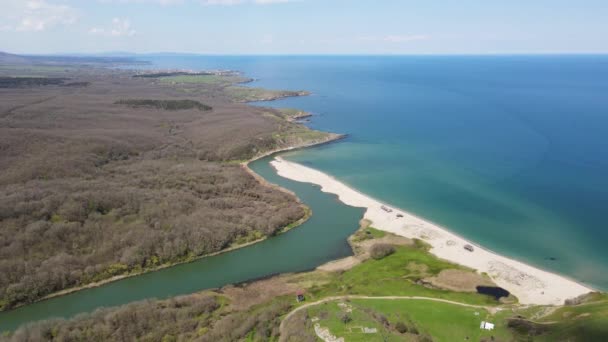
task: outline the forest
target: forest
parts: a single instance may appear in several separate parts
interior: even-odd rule
[[[174,110],[197,109],[203,111],[211,110],[211,107],[198,101],[192,100],[164,100],[142,99],[125,99],[115,102],[115,104],[125,105],[134,108],[144,107],[160,109],[167,110]]]
[[[62,78],[35,77],[34,77],[0,77],[0,88],[10,88],[25,87],[34,86],[53,85],[57,85],[64,84],[66,79]]]
[[[148,300],[134,303],[116,308],[100,309],[91,314],[84,314],[70,320],[53,320],[35,323],[20,329],[5,340],[10,341],[30,342],[41,341],[160,341],[164,342],[175,341],[226,342],[242,340],[247,338],[253,341],[266,341],[279,338],[280,317],[291,309],[292,304],[284,298],[248,308],[235,309],[224,296],[211,293],[200,293],[163,300]],[[303,332],[307,338],[298,341],[317,341],[309,332]]]
[[[204,83],[191,85],[187,93],[177,86],[134,77],[127,70],[61,66],[60,75],[70,74],[70,82],[86,84],[86,87],[69,87],[47,82],[24,82],[23,87],[0,88],[0,249],[0,309],[4,310],[32,302],[59,291],[189,260],[230,247],[236,243],[274,234],[305,215],[304,208],[293,195],[261,184],[238,163],[277,148],[327,140],[334,137],[288,121],[277,110],[238,104],[220,86]],[[13,77],[10,72],[21,75],[32,69],[30,65],[24,71],[14,67],[2,69],[5,77]],[[34,69],[52,79],[58,75],[43,66]],[[124,99],[145,99],[143,108],[138,101],[125,103]]]

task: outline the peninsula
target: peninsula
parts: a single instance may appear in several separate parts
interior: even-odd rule
[[[332,177],[317,170],[277,157],[271,163],[280,175],[296,181],[319,185],[322,191],[336,194],[343,203],[352,206],[366,208],[365,217],[375,228],[409,238],[422,240],[431,245],[430,252],[438,257],[476,270],[489,275],[494,282],[516,296],[521,304],[550,305],[563,305],[565,301],[594,291],[593,289],[566,278],[497,254],[472,243],[442,227],[418,217],[401,209],[392,207],[359,192]]]

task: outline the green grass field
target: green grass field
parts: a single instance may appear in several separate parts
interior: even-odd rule
[[[536,338],[540,341],[555,341],[569,337],[573,341],[608,341],[608,296],[605,294],[598,298],[594,298],[598,302],[587,303],[571,306],[565,306],[558,309],[551,314],[542,318],[539,322],[544,324],[549,329],[546,333]]]
[[[225,88],[226,93],[236,102],[247,102],[267,100],[271,100],[280,98],[284,97],[295,96],[306,94],[305,92],[288,91],[276,90],[271,90],[262,88],[258,88],[237,86],[232,86]]]
[[[332,296],[345,295],[394,296],[422,296],[446,299],[472,304],[483,305],[498,305],[499,303],[489,296],[466,292],[458,292],[429,288],[415,283],[420,279],[438,274],[441,270],[453,268],[460,269],[466,269],[460,266],[437,258],[426,251],[426,246],[419,244],[415,246],[395,246],[395,253],[380,260],[370,259],[342,273],[330,273],[320,286],[313,286],[309,291],[314,300]],[[306,279],[313,284],[317,275],[313,273],[307,276],[313,279]]]
[[[173,76],[163,77],[159,78],[161,83],[176,84],[204,84],[225,85],[229,85],[244,82],[250,79],[239,76],[205,75],[180,75],[178,76]]]
[[[281,113],[283,118],[289,120],[289,119],[293,120],[294,119],[306,117],[312,115],[309,113],[298,109],[290,108],[278,108],[277,110]]]
[[[199,84],[214,85],[219,87],[223,87],[224,93],[236,102],[247,102],[269,100],[292,96],[298,96],[307,94],[306,92],[275,90],[241,86],[237,86],[237,84],[249,81],[251,79],[235,75],[178,75],[176,76],[166,76],[158,78],[159,82],[163,84],[191,86]],[[281,114],[288,117],[292,110],[287,110]],[[192,89],[182,89],[186,92],[192,92]]]
[[[358,231],[351,237],[351,241],[354,242],[358,242],[366,240],[374,239],[378,239],[384,237],[387,233],[385,232],[372,227],[368,227],[366,228]]]
[[[438,259],[428,252],[428,247],[420,240],[413,246],[395,246],[396,252],[379,260],[369,259],[345,272],[312,272],[297,276],[297,282],[308,289],[306,302],[313,302],[329,297],[354,295],[377,296],[415,296],[445,299],[461,303],[485,306],[494,309],[494,313],[482,308],[467,307],[449,303],[414,299],[362,299],[338,300],[322,303],[306,308],[308,318],[328,329],[333,336],[344,337],[346,341],[461,341],[491,341],[492,336],[497,341],[608,341],[608,294],[593,294],[582,300],[582,304],[554,308],[540,306],[526,307],[515,304],[502,304],[487,296],[471,293],[433,289],[417,284],[417,280],[438,274],[441,270],[453,268],[468,270],[463,267]],[[350,241],[354,242],[385,237],[387,233],[368,227],[357,232]],[[495,323],[495,329],[491,331],[480,330],[481,320]],[[408,333],[399,333],[397,326],[399,322],[407,327]],[[376,334],[363,333],[363,327],[378,329]],[[348,313],[344,304],[352,311]],[[517,325],[513,324],[513,320],[519,321]]]
[[[464,341],[467,337],[472,341],[476,341],[493,336],[499,340],[506,340],[510,338],[511,334],[505,325],[497,324],[495,330],[489,331],[480,329],[480,321],[486,321],[495,322],[495,317],[484,309],[465,307],[453,304],[421,300],[397,299],[393,300],[375,299],[354,299],[350,301],[336,301],[317,305],[307,309],[309,317],[317,319],[321,327],[328,328],[333,335],[339,337],[344,337],[346,341],[415,341],[430,337],[434,341]],[[377,333],[364,333],[362,328],[375,328]],[[402,333],[398,331],[399,324],[406,327],[407,331]],[[345,315],[352,320],[346,323],[342,320]]]

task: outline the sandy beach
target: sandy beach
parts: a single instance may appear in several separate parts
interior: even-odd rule
[[[565,300],[593,291],[594,290],[567,278],[494,253],[459,236],[442,227],[395,207],[383,203],[357,191],[347,186],[334,178],[317,170],[276,157],[271,163],[280,176],[301,182],[313,183],[320,186],[323,192],[336,194],[343,203],[351,206],[367,208],[364,218],[372,222],[373,227],[409,238],[417,238],[425,241],[432,246],[430,252],[438,257],[487,273],[496,284],[506,289],[516,296],[521,304],[556,305],[563,305]],[[473,251],[465,250],[465,245],[473,245]]]

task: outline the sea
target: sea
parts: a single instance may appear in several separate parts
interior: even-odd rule
[[[206,69],[235,69],[256,80],[247,86],[310,91],[312,95],[259,104],[265,106],[298,108],[314,114],[306,125],[314,129],[347,134],[348,138],[340,142],[290,153],[287,158],[327,173],[358,190],[389,204],[423,217],[496,252],[569,277],[598,289],[608,290],[608,109],[608,55],[502,55],[480,56],[224,56],[161,55],[141,57],[155,68]]]

